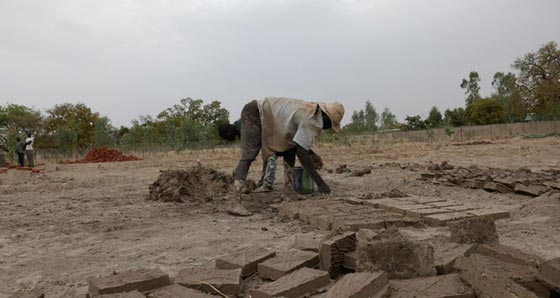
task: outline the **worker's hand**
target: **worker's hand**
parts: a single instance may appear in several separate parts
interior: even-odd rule
[[[325,195],[329,196],[331,194],[331,190],[329,186],[325,183],[321,183],[318,187],[319,192],[325,196]]]

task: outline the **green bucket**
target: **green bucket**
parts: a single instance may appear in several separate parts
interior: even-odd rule
[[[310,194],[317,191],[317,186],[313,180],[311,176],[309,176],[307,172],[301,167],[295,167],[293,173],[293,187],[295,192],[302,194]]]

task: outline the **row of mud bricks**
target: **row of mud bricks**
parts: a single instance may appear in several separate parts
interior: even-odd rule
[[[286,251],[277,252],[257,246],[249,246],[217,259],[212,268],[194,268],[181,271],[172,279],[159,268],[123,272],[103,277],[94,277],[89,280],[89,297],[167,298],[182,297],[202,298],[207,297],[283,297],[287,298],[308,297],[320,298],[371,297],[428,298],[513,297],[527,298],[544,297],[560,297],[560,259],[548,261],[507,246],[499,244],[494,222],[489,216],[449,223],[452,237],[439,244],[414,241],[407,238],[396,228],[374,230],[366,229],[334,235],[302,234],[296,236],[293,247]],[[13,297],[44,297],[36,292],[35,296],[17,295]],[[479,236],[481,230],[485,230],[484,237]],[[437,249],[444,253],[437,257]]]

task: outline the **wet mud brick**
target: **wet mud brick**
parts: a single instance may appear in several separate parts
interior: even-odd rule
[[[352,232],[346,232],[341,235],[335,236],[327,240],[322,243],[319,251],[320,257],[321,269],[329,271],[331,277],[335,277],[339,275],[343,267],[342,266],[345,254],[356,250],[356,233]]]
[[[19,293],[11,296],[8,298],[44,298],[45,296],[43,292],[37,291],[29,291],[21,293]]]
[[[537,295],[536,295],[503,274],[503,272],[497,272],[488,266],[487,266],[483,256],[474,254],[468,257],[461,257],[456,260],[456,265],[462,280],[470,286],[474,290],[477,297],[502,297],[525,298],[537,298]]]
[[[456,221],[447,222],[451,235],[451,240],[458,243],[464,243],[468,244],[473,243],[482,243],[497,244],[499,240],[495,222],[490,216],[482,216],[480,217],[474,217]]]
[[[89,278],[89,292],[91,296],[97,296],[103,294],[110,294],[122,292],[127,292],[135,290],[143,291],[147,291],[168,285],[171,283],[168,275],[158,268],[153,269],[143,269],[124,272],[100,278]]]
[[[192,289],[181,286],[177,284],[172,284],[174,285],[167,286],[158,290],[154,292],[149,295],[150,298],[182,298],[186,297],[191,298],[214,298],[218,296],[211,295]]]
[[[355,252],[351,252],[344,255],[343,263],[343,267],[350,270],[354,271],[358,271],[358,257],[357,252],[353,251]]]
[[[304,234],[297,234],[295,237],[295,241],[293,247],[295,249],[314,252],[318,252],[321,243],[326,237],[326,235],[311,233],[308,233]]]
[[[296,298],[316,290],[325,287],[330,284],[330,280],[328,272],[309,268],[302,268],[271,283],[265,284],[258,288],[251,291],[252,298],[262,298],[277,297]]]
[[[560,182],[552,181],[547,181],[543,183],[544,185],[549,187],[553,189],[560,190]]]
[[[101,298],[143,298],[147,297],[138,291],[131,291],[133,292],[129,292],[110,294],[98,296]]]
[[[497,183],[493,182],[486,182],[483,188],[488,191],[494,192],[507,193],[513,193],[514,189],[504,184]]]
[[[477,245],[468,244],[464,244],[450,242],[446,242],[442,243],[433,243],[434,251],[434,259],[437,275],[450,274],[455,272],[455,262],[458,257],[463,256],[468,256],[474,249]]]
[[[546,285],[551,288],[560,293],[560,258],[557,258],[544,263],[539,267],[538,274],[538,279]]]
[[[517,193],[521,194],[535,197],[540,195],[547,191],[547,187],[546,186],[536,185],[532,185],[526,186],[522,184],[518,183],[515,187],[515,193]]]
[[[464,211],[467,213],[473,216],[490,216],[492,219],[497,220],[507,218],[511,217],[510,216],[510,211],[507,210],[490,208],[491,209],[485,208],[481,208],[483,209],[476,209]]]
[[[304,267],[315,268],[319,263],[319,257],[318,253],[293,249],[282,253],[278,253],[276,257],[267,260],[262,263],[258,264],[258,272],[259,276],[265,279],[276,280],[292,272]]]
[[[412,297],[419,298],[475,298],[475,294],[473,290],[462,282],[460,276],[457,274],[449,274],[445,275],[432,277],[411,279],[407,280],[397,280],[391,281],[390,285],[392,289],[390,298],[408,298]]]
[[[436,226],[443,226],[447,224],[447,222],[452,221],[473,217],[473,215],[465,212],[453,212],[449,213],[445,213],[430,215],[423,217],[423,218],[429,225]]]
[[[175,280],[176,283],[186,287],[198,290],[206,293],[215,294],[213,287],[228,295],[237,296],[242,288],[242,282],[241,269],[236,269],[223,270],[217,269],[188,269],[180,271]]]
[[[372,241],[360,244],[358,248],[358,263],[359,271],[383,270],[388,273],[389,278],[405,279],[410,278],[431,276],[436,274],[434,259],[434,249],[430,244],[413,242],[408,239],[397,239]]]
[[[250,246],[241,249],[229,255],[221,257],[216,260],[216,268],[221,269],[233,269],[242,268],[242,276],[244,277],[248,276],[257,271],[257,264],[262,262],[275,256],[276,254],[275,252],[256,246]]]
[[[387,275],[381,271],[375,272],[364,272],[347,274],[335,283],[328,291],[324,298],[369,298],[382,290],[388,283]]]
[[[470,250],[467,256],[474,253],[485,256],[504,262],[516,264],[530,267],[537,268],[546,261],[543,259],[537,256],[525,253],[515,248],[499,244],[477,244]]]

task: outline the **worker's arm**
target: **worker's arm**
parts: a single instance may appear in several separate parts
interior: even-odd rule
[[[309,151],[298,145],[296,154],[306,172],[310,175],[317,185],[320,193],[331,194],[331,188],[326,184],[313,165],[313,160]]]

